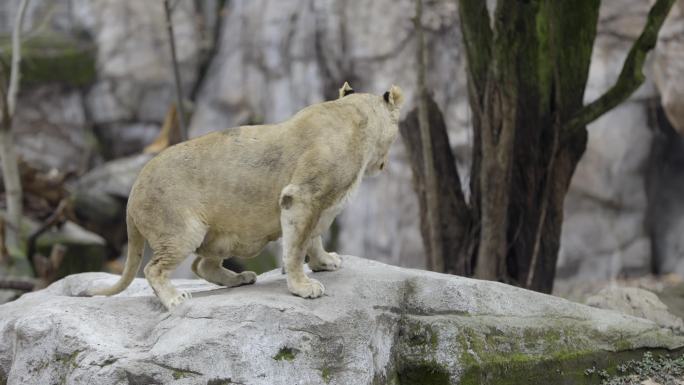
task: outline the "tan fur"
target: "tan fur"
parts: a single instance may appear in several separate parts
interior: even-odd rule
[[[127,209],[127,220],[130,243],[127,264],[120,281],[114,287],[91,291],[91,295],[112,295],[124,290],[130,283],[140,265],[144,238],[148,241],[155,255],[143,271],[162,304],[171,309],[190,297],[189,293],[179,292],[170,284],[169,275],[188,254],[195,252],[199,257],[193,264],[193,271],[208,281],[225,286],[253,283],[257,276],[252,272],[235,273],[220,266],[222,259],[233,256],[248,257],[257,255],[266,244],[283,236],[283,259],[289,289],[293,294],[307,298],[319,297],[325,291],[321,283],[306,276],[303,269],[305,255],[309,254],[311,270],[336,270],[341,264],[340,257],[323,249],[320,237],[328,228],[364,175],[376,173],[384,167],[390,146],[396,137],[399,108],[403,100],[401,89],[393,86],[388,94],[388,102],[381,96],[366,94],[350,94],[333,101],[311,105],[280,124],[241,127],[213,133],[170,147],[151,160],[140,173],[131,191]],[[345,83],[339,94],[352,89]]]

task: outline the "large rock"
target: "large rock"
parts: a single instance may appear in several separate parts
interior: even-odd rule
[[[65,89],[59,85],[51,84],[24,90],[17,106],[13,127],[15,131],[15,140],[19,155],[33,167],[43,171],[55,169],[63,173],[81,173],[86,170],[89,165],[91,157],[95,156],[95,144],[87,122],[86,113],[82,94],[76,90]]]
[[[633,287],[627,287],[611,286],[603,289],[586,300],[587,305],[599,308],[613,310],[630,315],[651,320],[661,326],[672,329],[681,334],[684,333],[684,321],[668,311],[668,307],[661,301],[655,293],[644,289]]]
[[[652,144],[655,130],[652,105],[645,101],[658,99],[658,93],[653,83],[653,68],[648,64],[645,69],[647,82],[625,102],[588,126],[589,139],[586,151],[578,165],[565,201],[565,214],[557,274],[560,279],[587,280],[605,280],[627,275],[632,276],[652,273],[652,250],[666,246],[653,237],[647,225],[647,211],[650,203],[647,197],[648,164],[652,159]],[[612,0],[601,2],[600,18],[585,97],[586,102],[593,101],[615,83],[627,53],[641,32],[651,5],[647,2],[636,0]],[[668,38],[662,34],[658,44],[661,56],[669,52],[663,48]],[[665,213],[658,221],[668,221],[667,217],[677,213]],[[668,184],[673,184],[674,178],[659,188],[666,189]],[[657,169],[663,165],[652,165]]]
[[[588,381],[584,369],[611,367],[642,350],[682,349],[684,340],[650,321],[573,303],[562,299],[496,283],[395,267],[347,255],[340,271],[312,274],[326,285],[326,296],[312,301],[290,295],[286,288],[285,277],[277,271],[262,274],[255,285],[225,290],[199,280],[177,280],[175,285],[194,292],[194,298],[172,314],[166,313],[144,280],[138,279],[123,294],[110,298],[86,298],[69,296],[88,287],[114,282],[117,277],[100,272],[70,276],[39,292],[28,294],[16,301],[0,306],[0,384],[66,383],[75,384],[265,384],[457,384],[540,383],[575,383]]]
[[[684,277],[684,218],[684,170],[684,136],[679,135],[660,109],[656,114],[656,123],[649,164],[646,177],[648,198],[647,225],[653,241],[653,266],[656,273],[675,273]]]
[[[681,80],[684,76],[684,41],[681,37],[684,30],[684,1],[679,0],[678,5],[673,8],[661,31],[659,41],[656,47],[653,69],[654,79],[661,95],[661,102],[670,121],[679,133],[684,136],[684,84]]]

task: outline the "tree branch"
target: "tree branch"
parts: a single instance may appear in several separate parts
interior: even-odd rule
[[[464,45],[465,47],[468,70],[472,84],[470,87],[473,96],[477,95],[478,100],[482,99],[489,68],[491,56],[492,33],[489,15],[485,1],[481,0],[459,0],[459,16]]]
[[[176,51],[175,40],[171,14],[172,10],[169,3],[169,0],[164,0],[164,5],[167,28],[171,51],[171,55],[176,89],[177,105],[177,110],[178,110],[181,135],[181,142],[188,139],[187,122],[185,116],[182,87]]]
[[[32,279],[14,279],[0,278],[0,289],[7,290],[15,290],[27,292],[33,291],[36,286],[36,280]]]
[[[417,57],[418,71],[417,75],[418,91],[418,124],[421,136],[425,182],[426,216],[428,224],[429,241],[428,260],[428,267],[432,270],[438,272],[444,272],[444,259],[440,228],[439,209],[439,196],[435,172],[434,158],[429,121],[427,99],[426,73],[427,53],[422,22],[422,0],[416,0],[416,9],[415,22],[417,45]]]
[[[16,17],[12,37],[12,60],[11,64],[9,86],[5,94],[4,89],[4,76],[0,76],[0,97],[3,97],[2,106],[2,118],[0,122],[0,156],[7,203],[7,212],[6,223],[7,231],[6,242],[10,249],[18,247],[21,233],[22,201],[22,189],[14,141],[11,129],[13,117],[16,105],[20,82],[21,42],[21,30],[27,6],[29,0],[22,0]]]
[[[16,18],[12,38],[12,61],[9,86],[7,94],[7,101],[9,116],[10,118],[14,115],[19,87],[21,54],[21,31],[26,10],[29,0],[21,0]]]
[[[649,12],[646,23],[642,32],[631,48],[616,82],[607,92],[591,103],[585,106],[568,122],[564,125],[563,136],[567,138],[624,101],[643,84],[645,77],[643,73],[643,66],[648,53],[654,48],[657,42],[658,34],[675,0],[657,0]]]

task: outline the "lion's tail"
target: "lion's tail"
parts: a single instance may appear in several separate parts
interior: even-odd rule
[[[128,214],[127,219],[128,251],[127,258],[122,276],[116,284],[107,288],[92,289],[87,292],[88,296],[98,295],[109,296],[117,294],[126,289],[131,283],[135,277],[142,263],[145,239],[133,222],[132,218]]]

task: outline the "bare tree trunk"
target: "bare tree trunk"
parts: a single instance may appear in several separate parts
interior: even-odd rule
[[[0,91],[0,96],[3,100],[2,105],[2,119],[0,123],[0,154],[7,204],[7,232],[6,241],[9,248],[17,248],[20,242],[22,207],[22,191],[16,152],[11,128],[12,120],[16,106],[19,88],[21,55],[21,30],[27,6],[29,0],[22,0],[16,17],[12,37],[12,60],[9,85],[6,93]],[[0,89],[4,89],[5,79],[0,79]]]
[[[544,292],[552,291],[563,218],[563,202],[576,166],[586,148],[586,125],[626,99],[644,82],[642,69],[648,52],[654,47],[659,30],[675,0],[656,0],[650,11],[642,33],[631,48],[616,84],[594,102],[584,105],[583,100],[595,37],[600,0],[577,0],[570,2],[535,2],[497,1],[495,16],[491,20],[485,2],[480,0],[459,0],[459,11],[468,67],[469,100],[473,113],[474,142],[471,181],[470,217],[476,229],[479,220],[480,237],[475,275],[481,278],[504,280]]]
[[[446,126],[443,116],[438,106],[428,94],[428,110],[430,134],[434,159],[433,163],[438,186],[440,222],[439,235],[441,249],[437,252],[444,257],[444,272],[465,276],[472,275],[472,268],[473,246],[477,244],[477,235],[471,230],[470,212],[463,193],[454,155],[450,147]],[[413,177],[413,183],[418,199],[421,217],[419,223],[426,255],[431,255],[430,235],[429,224],[426,215],[428,211],[426,199],[425,172],[421,134],[418,124],[418,111],[415,107],[399,125],[401,135],[410,159]]]
[[[514,95],[502,95],[505,91],[499,91],[491,80],[488,84],[489,92],[485,93],[484,111],[480,115],[481,123],[481,143],[482,159],[480,180],[481,202],[481,219],[480,242],[475,270],[475,277],[490,280],[500,280],[505,278],[505,269],[507,250],[508,211],[509,197],[511,190],[511,162],[513,155],[513,146],[516,128],[516,115]]]
[[[422,0],[416,0],[416,8],[415,23],[417,44],[418,84],[418,123],[421,135],[422,149],[424,165],[425,186],[426,214],[429,232],[428,269],[439,272],[444,272],[444,257],[442,250],[440,235],[439,200],[434,164],[434,160],[428,115],[426,76],[426,67],[427,55],[422,24]]]
[[[176,90],[177,108],[179,116],[180,130],[181,141],[187,140],[188,136],[187,125],[183,100],[183,93],[176,51],[175,40],[173,29],[171,10],[169,3],[169,0],[164,0],[164,6],[168,35],[171,51],[171,56]]]

